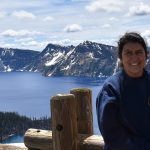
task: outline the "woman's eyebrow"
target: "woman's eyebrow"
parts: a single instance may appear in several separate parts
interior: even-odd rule
[[[122,51],[132,51],[132,49],[125,49]],[[136,51],[145,51],[142,49],[135,49],[137,50],[133,50]]]

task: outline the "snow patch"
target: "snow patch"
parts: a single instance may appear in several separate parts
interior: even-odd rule
[[[45,62],[45,66],[49,66],[53,65],[57,63],[59,58],[63,56],[63,53],[59,52],[56,54],[55,55],[52,60],[46,63]]]
[[[93,53],[89,53],[89,57],[93,59],[94,58],[93,54],[94,55]]]
[[[14,69],[10,68],[10,66],[9,65],[4,67],[6,72],[10,72]]]
[[[101,45],[97,45],[98,49],[102,50],[103,49],[99,46]]]
[[[2,56],[5,56],[8,52],[9,55],[14,56],[14,51],[13,50],[5,49],[6,50],[2,51]]]
[[[50,54],[51,53],[47,53],[43,56],[49,56]]]
[[[97,52],[101,55],[103,54],[99,51]]]
[[[68,70],[70,68],[69,64],[68,66],[60,70]]]
[[[66,54],[68,56],[70,56],[75,49],[76,48],[73,49]]]
[[[75,64],[75,58],[71,60],[71,65]]]

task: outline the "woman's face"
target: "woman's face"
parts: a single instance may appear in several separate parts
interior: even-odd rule
[[[121,61],[123,65],[123,67],[125,71],[128,75],[128,76],[133,77],[141,77],[143,73],[143,70],[145,66],[146,62],[146,54],[144,49],[142,45],[138,43],[130,42],[128,43],[126,43],[123,48],[122,52],[122,56]]]

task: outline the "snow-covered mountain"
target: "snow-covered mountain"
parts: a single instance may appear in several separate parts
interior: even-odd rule
[[[49,76],[53,75],[76,76],[90,76],[88,77],[102,76],[111,75],[116,64],[116,59],[115,54],[116,48],[111,46],[105,45],[100,44],[87,41],[84,42],[75,47],[72,47],[67,53],[64,58],[59,65],[52,70],[51,66],[47,68],[45,74]]]
[[[32,63],[28,69],[31,71],[37,71],[42,72],[43,75],[48,76],[87,76],[92,77],[103,76],[107,76],[112,74],[114,70],[116,63],[116,47],[111,46],[92,42],[88,41],[84,41],[86,42],[81,43],[77,46],[76,47],[72,46],[65,47],[63,46],[51,44],[47,45],[47,47],[39,54],[38,55],[36,60]]]
[[[29,50],[9,49],[0,48],[0,71],[26,71],[41,72],[43,75],[48,76],[86,76],[91,77],[108,76],[113,74],[115,69],[116,69],[117,59],[117,51],[116,47],[88,41],[86,41],[76,46],[64,46],[53,44],[48,44],[45,49],[41,52],[33,51]],[[149,71],[150,69],[150,62],[148,62],[147,67]]]
[[[28,70],[36,72],[42,72],[45,76],[46,74],[46,72],[49,71],[49,73],[53,74],[54,70],[64,61],[66,57],[68,52],[75,47],[73,46],[68,46],[68,47],[52,44],[48,44],[44,50],[40,53],[37,56],[34,62],[30,64],[30,67],[29,65]]]
[[[25,50],[15,49],[9,48],[11,49],[4,48],[0,48],[0,71],[2,72],[19,71],[28,71],[30,70],[26,70],[26,66],[27,68],[29,64],[33,63],[34,60],[37,54],[39,54],[39,52],[30,50]]]

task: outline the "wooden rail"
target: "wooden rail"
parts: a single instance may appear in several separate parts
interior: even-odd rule
[[[0,150],[28,150],[26,147],[16,146],[9,144],[0,144]]]
[[[25,134],[24,138],[26,146],[27,147],[30,149],[51,150],[53,150],[53,144],[52,131],[36,129],[28,129]],[[103,138],[101,136],[95,135],[91,135],[91,136],[83,134],[78,134],[78,143],[80,150],[103,150],[103,143],[104,145]],[[67,147],[66,146],[66,150],[69,150],[71,149],[67,149]],[[68,138],[69,140],[69,137]]]
[[[43,130],[37,129],[28,129],[25,134],[24,137],[24,142],[26,146],[29,150],[103,150],[103,146],[104,144],[103,140],[101,136],[93,135],[93,125],[92,104],[92,93],[90,89],[74,89],[70,91],[70,94],[59,94],[51,98],[51,109],[52,127],[52,131]]]

